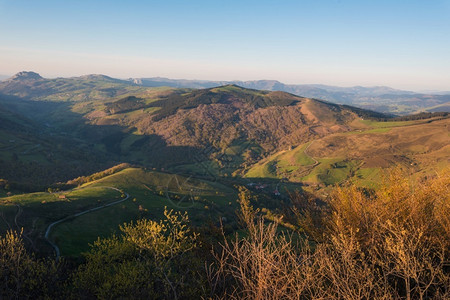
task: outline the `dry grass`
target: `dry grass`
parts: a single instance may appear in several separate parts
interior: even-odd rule
[[[294,244],[290,236],[278,233],[276,223],[267,224],[249,204],[248,196],[241,194],[241,205],[240,218],[246,225],[248,235],[243,238],[236,237],[229,241],[225,241],[217,255],[217,270],[210,277],[215,289],[221,288],[225,298],[246,299],[448,299],[450,295],[450,279],[448,270],[450,242],[450,172],[444,172],[431,179],[412,183],[397,169],[379,191],[370,195],[354,186],[336,189],[329,202],[329,209],[319,214],[311,215],[312,210],[305,209],[298,216],[300,224],[314,224],[306,218],[321,218],[321,228],[308,228],[320,237],[312,250],[306,243]]]

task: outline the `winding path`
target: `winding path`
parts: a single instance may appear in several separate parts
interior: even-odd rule
[[[307,151],[311,145],[316,141],[314,140],[303,150],[305,151],[303,151],[305,155],[314,161],[314,164],[311,166],[315,166],[319,164],[319,162],[313,157],[308,154]]]
[[[19,231],[20,233],[21,229],[18,224],[18,218],[21,214],[22,213],[22,209],[20,205],[19,204],[15,204],[15,205],[18,209],[18,210],[14,218],[14,222],[18,231]]]
[[[296,176],[300,176],[301,177],[305,176],[310,173],[312,169],[313,169],[318,165],[321,163],[316,159],[307,153],[307,151],[310,147],[315,141],[314,139],[303,151],[304,154],[309,158],[314,161],[314,163],[310,165],[304,166],[305,168],[297,173],[296,172]]]
[[[48,243],[54,248],[56,255],[56,260],[58,260],[60,256],[60,251],[57,245],[50,240],[49,238],[51,230],[54,226],[71,219],[78,217],[87,213],[95,211],[111,206],[118,204],[127,200],[130,196],[129,194],[117,188],[111,187],[102,187],[105,188],[112,189],[122,193],[126,195],[126,197],[122,199],[106,204],[86,210],[73,215],[68,216],[62,219],[56,221],[48,225],[44,236]]]

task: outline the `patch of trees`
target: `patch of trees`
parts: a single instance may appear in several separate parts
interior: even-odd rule
[[[158,134],[162,142],[167,143],[162,151],[166,152],[184,146],[190,147],[190,153],[196,158],[200,157],[204,160],[213,159],[212,154],[219,156],[225,152],[228,147],[235,146],[233,151],[236,157],[241,156],[246,149],[244,145],[251,143],[262,150],[258,154],[269,153],[278,148],[296,144],[300,141],[305,142],[318,135],[316,132],[309,130],[310,126],[301,112],[301,106],[279,107],[272,107],[264,109],[255,110],[248,106],[238,108],[232,105],[222,105],[215,107],[204,105],[191,110],[180,111],[175,115],[157,122],[151,120],[149,115],[146,120],[141,120],[136,126],[140,131],[154,136]],[[130,148],[142,151],[150,150],[149,156],[154,162],[160,154],[153,151],[157,144],[157,139],[144,137],[132,144]],[[202,149],[212,149],[206,154]],[[162,161],[167,161],[167,154]],[[234,165],[238,167],[235,160]]]
[[[422,120],[434,118],[440,119],[444,119],[449,117],[450,113],[446,112],[423,112],[421,113],[404,116],[389,116],[389,114],[386,118],[386,114],[384,117],[368,118],[378,121],[388,122],[395,121],[407,121]]]
[[[53,161],[51,165],[34,161],[30,162],[16,161],[6,161],[0,159],[0,176],[8,181],[11,189],[26,192],[34,192],[46,190],[50,186],[57,188],[64,188],[62,184],[54,183],[62,180],[66,180],[80,175],[97,171],[104,168],[108,164],[89,161],[64,161],[60,159]]]
[[[56,182],[64,181],[86,174],[94,173],[112,166],[110,156],[106,155],[102,152],[88,147],[78,141],[64,140],[55,139],[53,144],[49,141],[44,140],[40,142],[39,146],[34,148],[36,154],[35,159],[31,160],[34,151],[29,153],[20,152],[14,149],[8,153],[11,155],[9,159],[0,159],[0,177],[10,181],[12,188],[23,191],[32,192],[45,190],[49,185],[58,185]]]
[[[63,264],[59,264],[50,259],[40,259],[33,255],[28,253],[24,246],[22,232],[8,231],[6,235],[0,237],[0,299],[41,299],[45,298],[62,299],[66,293],[63,284],[67,278],[62,270]]]
[[[129,96],[114,102],[106,104],[105,112],[112,114],[121,113],[123,113],[139,109],[145,107],[145,103],[144,103],[143,99],[133,96]]]
[[[189,109],[197,107],[202,104],[208,104],[223,103],[227,98],[225,94],[215,93],[209,90],[197,90],[199,91],[194,91],[186,95],[182,95],[174,94],[167,97],[167,98],[150,103],[149,107],[160,107],[160,110],[157,111],[155,117],[154,115],[154,120],[157,121],[174,114],[180,109]]]
[[[442,118],[442,119],[450,117],[450,113],[446,112],[423,112],[417,114],[406,116],[396,117],[388,120],[391,121],[405,121],[420,120],[434,118]]]
[[[391,121],[394,116],[390,114],[387,114],[369,110],[365,109],[363,109],[347,105],[342,105],[342,107],[351,111],[355,113],[360,117],[371,120],[387,120]]]
[[[272,106],[287,106],[297,102],[293,97],[283,97],[275,93],[271,93],[270,96],[257,94],[248,91],[244,89],[236,89],[232,91],[220,91],[216,92],[209,89],[203,90],[196,90],[184,95],[177,94],[168,96],[167,98],[153,102],[148,106],[153,107],[161,107],[154,116],[154,120],[157,121],[174,114],[180,109],[191,109],[203,104],[207,105],[219,103],[225,104],[235,100],[248,104],[256,108],[262,108]]]
[[[91,175],[87,176],[81,176],[71,180],[67,181],[67,184],[70,185],[77,186],[86,183],[98,180],[105,177],[116,173],[127,168],[131,167],[131,165],[127,163],[122,163],[117,165],[103,171],[95,173]]]
[[[114,130],[107,131],[104,136],[100,138],[100,142],[104,145],[107,151],[112,154],[119,155],[120,155],[122,150],[121,148],[121,144],[122,140],[126,137],[126,133],[122,132],[123,131],[116,130],[112,129]]]

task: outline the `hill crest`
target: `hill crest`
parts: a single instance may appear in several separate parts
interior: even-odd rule
[[[11,81],[30,80],[39,80],[44,79],[40,74],[30,71],[21,71],[14,75],[10,78],[7,80]]]

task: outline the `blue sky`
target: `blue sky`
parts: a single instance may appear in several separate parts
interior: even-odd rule
[[[33,70],[47,77],[74,76],[92,73],[100,73],[122,78],[163,76],[173,78],[228,80],[276,79],[286,83],[318,83],[345,86],[362,85],[366,86],[383,85],[412,90],[450,90],[450,0],[332,1],[264,1],[213,1],[94,1],[78,1],[0,0],[0,74],[10,75],[23,70]]]

